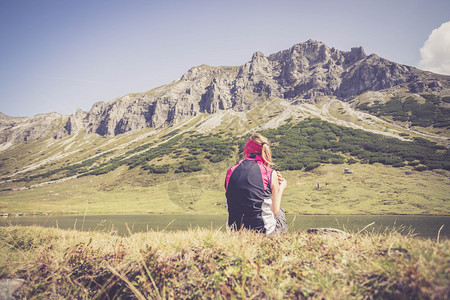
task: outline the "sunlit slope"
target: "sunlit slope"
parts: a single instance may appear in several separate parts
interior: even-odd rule
[[[222,214],[226,213],[223,183],[227,166],[222,163],[215,170],[204,170],[192,174],[174,175],[168,176],[166,182],[157,175],[149,175],[137,170],[128,171],[126,167],[121,167],[107,174],[96,176],[78,178],[68,181],[17,192],[2,192],[1,204],[2,212],[14,213],[85,214],[137,214],[160,213],[205,213]],[[432,171],[414,172],[410,175],[404,175],[409,167],[395,168],[378,164],[354,164],[350,166],[354,173],[350,175],[343,172],[347,164],[341,165],[324,165],[309,172],[301,171],[285,171],[284,175],[288,181],[288,187],[283,199],[283,206],[289,214],[425,214],[448,215],[450,211],[448,200],[449,177],[444,172]]]
[[[201,114],[197,117],[187,118],[173,127],[135,131],[111,137],[104,137],[94,134],[77,134],[60,140],[48,139],[32,141],[14,145],[0,153],[0,213],[51,213],[100,214],[173,213],[193,212],[212,213],[225,213],[223,181],[226,169],[241,158],[241,146],[250,133],[257,131],[266,134],[272,141],[277,169],[284,170],[290,185],[282,203],[289,213],[313,214],[449,214],[448,193],[449,189],[448,154],[445,134],[421,130],[413,130],[384,116],[377,117],[356,109],[354,105],[334,99],[323,100],[315,104],[305,103],[292,104],[279,98],[259,103],[250,110],[242,112],[224,111],[214,114]],[[344,168],[352,168],[354,174],[344,174]]]

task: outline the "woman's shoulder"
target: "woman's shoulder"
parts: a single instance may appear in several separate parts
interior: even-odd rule
[[[267,165],[264,163],[260,161],[258,161],[258,164],[262,165],[267,171],[268,172],[274,171],[274,169],[273,169],[268,165]]]
[[[240,161],[233,165],[234,166],[228,167],[230,168],[226,171],[228,172],[232,171],[244,161],[242,160],[240,160]]]

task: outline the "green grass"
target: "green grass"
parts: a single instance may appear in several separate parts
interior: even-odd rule
[[[351,234],[347,236],[319,235],[293,232],[283,236],[271,238],[261,234],[246,231],[240,232],[200,229],[175,232],[148,232],[132,234],[126,237],[118,236],[114,231],[96,232],[83,232],[50,228],[28,227],[2,227],[0,231],[0,278],[22,278],[25,282],[16,294],[19,298],[35,298],[124,299],[209,298],[284,299],[289,298],[312,299],[447,299],[450,295],[448,272],[450,252],[449,241],[427,240],[401,235],[394,230],[382,233],[364,232]]]
[[[424,172],[414,172],[410,175],[405,175],[405,171],[410,171],[411,167],[395,168],[377,164],[355,164],[349,165],[341,164],[339,165],[325,165],[310,172],[285,171],[284,175],[288,182],[288,187],[285,192],[282,202],[287,211],[297,214],[409,214],[427,214],[446,215],[450,214],[450,207],[448,195],[449,175],[447,171],[437,172],[428,171]],[[344,174],[344,169],[348,167],[355,172],[352,174]]]
[[[115,171],[104,175],[78,178],[68,181],[17,192],[6,192],[0,201],[1,208],[8,207],[6,211],[16,212],[33,213],[74,214],[136,214],[174,212],[183,212],[181,208],[167,201],[167,189],[164,185],[147,187],[143,186],[135,186],[140,182],[133,177],[133,172],[125,172],[123,167]],[[141,176],[140,185],[146,185],[145,178]]]
[[[37,140],[14,145],[0,153],[0,213],[100,214],[193,213],[226,214],[223,183],[226,170],[242,157],[238,152],[251,130],[278,117],[287,118],[278,129],[263,130],[271,140],[278,169],[297,169],[293,171],[283,171],[289,184],[283,199],[283,207],[291,214],[429,214],[450,215],[449,197],[449,171],[438,169],[448,167],[446,148],[419,140],[410,143],[393,140],[307,118],[308,111],[292,112],[292,116],[284,115],[286,108],[281,99],[261,100],[249,111],[239,113],[227,111],[211,132],[194,132],[200,127],[204,130],[213,123],[212,115],[204,114],[185,120],[175,126],[158,129],[144,129],[110,137],[103,137],[93,134],[79,134],[59,140]],[[404,175],[414,166],[395,168],[387,164],[411,162],[412,158],[420,164],[415,168],[429,166],[433,171],[414,172],[410,175]],[[345,118],[343,104],[334,100],[330,112],[337,117]],[[169,171],[165,174],[152,174],[152,168],[164,165]],[[184,173],[185,166],[198,165],[203,169],[199,172]],[[355,170],[354,174],[346,175],[342,172],[347,166]],[[386,164],[345,164],[351,162],[382,162]],[[320,163],[321,167],[307,173],[303,170]],[[69,176],[90,174],[100,174],[68,179]]]
[[[412,125],[415,131],[439,136],[449,138],[450,134],[449,127],[443,123],[448,122],[448,106],[445,105],[444,96],[439,104],[440,97],[424,94],[421,95],[408,93],[407,89],[398,89],[394,93],[384,92],[368,92],[355,98],[355,103],[367,111],[371,111],[381,119],[389,122],[386,128],[392,132],[401,131],[408,132],[407,128]],[[416,107],[411,111],[414,106],[400,108],[392,106],[392,99],[400,99],[403,103],[406,99],[417,102]],[[431,136],[427,138],[433,139],[439,143],[446,143],[445,140]],[[391,100],[391,110],[385,111]],[[411,136],[422,136],[410,131]],[[386,124],[379,123],[375,127],[386,126]],[[438,114],[439,110],[444,114]],[[371,128],[367,124],[364,127]],[[381,110],[375,111],[377,107]],[[434,98],[434,102],[429,100]],[[429,114],[424,114],[426,110]],[[416,116],[419,112],[420,116]],[[406,121],[414,121],[410,123]]]
[[[357,124],[359,123],[358,118],[356,115],[350,115],[344,108],[344,104],[340,101],[334,101],[330,103],[329,113],[334,117],[340,120]]]
[[[104,175],[84,177],[31,189],[20,191],[3,192],[0,201],[0,213],[20,213],[87,214],[93,215],[104,214],[187,213],[201,213],[226,214],[224,189],[223,185],[226,170],[234,161],[228,160],[217,164],[215,168],[208,168],[199,173],[183,174],[149,174],[138,169],[129,170],[124,166]],[[450,208],[448,198],[449,172],[444,170],[414,172],[410,175],[404,175],[412,167],[395,168],[379,164],[339,164],[337,165],[324,165],[310,172],[298,171],[283,171],[289,185],[282,199],[282,206],[291,214],[405,214],[450,215]],[[344,174],[346,166],[355,171],[352,175]]]

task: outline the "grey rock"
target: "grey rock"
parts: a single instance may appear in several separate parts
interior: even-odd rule
[[[342,75],[342,80],[338,89],[336,90],[335,95],[343,99],[355,96],[367,91],[376,91],[390,88],[394,86],[400,86],[408,83],[412,74],[412,69],[409,67],[394,63],[372,54],[366,58],[354,64],[345,71]]]
[[[353,174],[353,170],[349,169],[350,168],[345,168],[344,170],[344,174]]]
[[[41,139],[49,137],[61,138],[61,137],[66,135],[62,125],[67,122],[68,117],[57,113],[41,114],[31,117],[9,117],[0,112],[0,143],[10,142],[15,143],[22,141],[27,141]]]
[[[400,87],[407,88],[413,93],[421,92],[450,94],[450,76],[439,75],[389,61],[372,54],[367,56],[362,47],[353,48],[349,51],[341,51],[331,48],[320,42],[309,40],[285,50],[266,56],[260,52],[255,52],[250,61],[241,66],[222,67],[214,67],[203,65],[191,68],[179,79],[169,84],[141,93],[126,95],[107,103],[101,102],[95,103],[89,113],[79,110],[71,116],[63,116],[56,114],[39,115],[32,118],[11,118],[0,114],[0,142],[10,141],[15,142],[42,138],[48,135],[59,138],[79,132],[94,133],[106,136],[111,136],[148,127],[158,128],[175,124],[187,117],[195,116],[201,113],[213,114],[223,110],[243,111],[251,108],[260,102],[276,98],[282,98],[290,101],[294,104],[301,102],[314,102],[320,97],[327,96],[349,101],[362,93]]]
[[[308,230],[307,228],[307,233],[318,234],[325,234],[336,235],[345,236],[349,236],[349,233],[346,232],[338,229],[332,228],[309,228]]]
[[[24,281],[23,279],[3,279],[1,280],[0,281],[0,299],[7,300],[13,300],[17,298],[13,296],[13,295],[16,290],[20,288]]]

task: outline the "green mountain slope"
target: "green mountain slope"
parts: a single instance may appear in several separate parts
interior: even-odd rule
[[[405,120],[398,120],[396,110],[384,113],[392,104],[392,92],[378,93],[374,95],[369,93],[362,95],[350,104],[336,99],[324,99],[315,103],[291,103],[277,98],[261,102],[250,110],[241,112],[225,111],[186,118],[175,126],[158,129],[149,128],[109,137],[80,133],[57,140],[51,138],[18,143],[0,151],[0,212],[4,214],[35,213],[110,214],[167,213],[225,213],[223,181],[226,170],[241,158],[242,145],[251,133],[257,131],[263,133],[271,140],[277,169],[284,171],[289,187],[283,200],[283,205],[289,213],[312,214],[449,214],[448,193],[450,163],[447,127],[408,127]],[[344,168],[351,168],[354,174],[344,174]],[[445,108],[445,99],[435,104]]]

